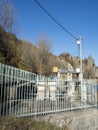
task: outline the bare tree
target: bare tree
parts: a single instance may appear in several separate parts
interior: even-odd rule
[[[37,46],[39,50],[39,64],[40,62],[39,66],[40,70],[39,68],[41,74],[44,73],[42,74],[47,74],[49,70],[48,66],[49,67],[50,56],[51,52],[51,42],[43,35],[41,35],[37,44]]]
[[[91,77],[91,79],[96,77],[96,69],[95,62],[92,56],[90,54],[87,59],[84,59],[84,78],[86,78],[90,79]]]
[[[37,54],[38,56],[37,48],[28,42],[26,41],[22,41],[22,60],[24,68],[25,69],[35,73],[38,73],[39,61],[38,57]]]
[[[15,9],[11,1],[9,0],[0,0],[0,25],[2,25],[5,29],[5,30],[9,32],[13,32],[14,26],[16,20]]]

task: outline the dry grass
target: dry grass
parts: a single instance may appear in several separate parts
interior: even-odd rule
[[[44,122],[40,122],[36,121],[32,118],[21,118],[7,117],[3,117],[1,118],[0,119],[0,130],[68,130],[66,126],[62,127],[64,128],[59,128],[49,123]]]

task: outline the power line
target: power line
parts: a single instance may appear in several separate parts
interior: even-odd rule
[[[37,4],[49,17],[58,25],[67,33],[76,40],[78,40],[76,36],[75,36],[70,32],[61,24],[48,12],[37,0],[34,0]]]

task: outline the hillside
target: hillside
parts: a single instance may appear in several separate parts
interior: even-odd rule
[[[17,38],[16,35],[5,31],[3,27],[1,25],[0,28],[0,62],[10,65],[26,70],[36,73],[46,75],[52,75],[53,73],[52,71],[54,66],[64,70],[68,70],[70,67],[74,70],[76,70],[76,68],[79,68],[79,57],[77,57],[73,56],[68,53],[63,53],[58,56],[53,55],[50,49],[50,44],[48,40],[44,38],[39,40],[38,44],[36,46],[32,44],[27,41],[24,41]],[[83,60],[83,66],[84,78],[98,78],[98,67],[96,67],[95,62],[92,56],[91,55],[89,56]]]

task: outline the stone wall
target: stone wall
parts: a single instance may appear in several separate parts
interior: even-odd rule
[[[94,108],[87,108],[89,109],[84,109],[64,112],[61,113],[51,114],[41,117],[37,117],[36,119],[40,121],[41,120],[43,120],[50,123],[57,125],[59,127],[64,127],[66,125],[68,128],[68,130],[98,130],[98,109]]]

